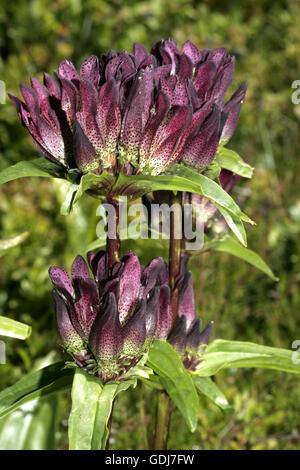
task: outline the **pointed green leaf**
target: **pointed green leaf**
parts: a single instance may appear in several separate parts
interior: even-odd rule
[[[69,419],[69,450],[104,450],[106,445],[107,439],[109,434],[108,423],[113,407],[114,400],[118,393],[136,385],[137,379],[133,378],[118,383],[114,382],[109,382],[103,385],[99,378],[89,375],[81,369],[77,368],[75,374],[72,389],[72,408]]]
[[[105,171],[102,174],[98,175],[91,173],[84,174],[81,178],[79,186],[74,198],[74,204],[81,198],[86,191],[93,195],[100,196],[112,195],[112,188],[116,178],[112,175]]]
[[[192,378],[197,389],[212,401],[223,411],[228,414],[233,412],[233,408],[228,402],[225,396],[212,379],[209,377],[200,376],[192,373]]]
[[[229,227],[243,246],[246,247],[247,245],[247,238],[244,226],[241,220],[235,216],[234,215],[230,214],[219,205],[215,204],[218,209],[224,218]]]
[[[41,399],[35,400],[25,404],[13,413],[6,417],[0,420],[0,450],[55,450],[55,433],[57,425],[58,398],[57,394]]]
[[[74,369],[68,369],[64,368],[65,363],[63,361],[40,369],[26,376],[10,387],[7,388],[0,392],[0,418],[7,415],[24,404],[34,399],[48,395],[52,393],[70,388],[74,374]]]
[[[115,197],[122,195],[126,195],[132,200],[152,191],[162,190],[183,191],[197,193],[206,197],[214,203],[216,203],[229,213],[246,222],[253,223],[249,217],[244,214],[227,192],[223,190],[221,186],[209,178],[197,172],[182,165],[176,164],[171,167],[167,174],[154,176],[148,175],[130,175],[120,174],[117,178],[105,171],[100,175],[89,173],[82,176],[77,193],[74,199],[74,204],[82,197],[83,193],[87,191],[94,195]]]
[[[118,385],[114,384],[109,387],[104,387],[99,379],[86,373],[80,369],[76,369],[72,389],[72,407],[69,419],[69,450],[78,450],[105,449],[108,431],[107,425],[112,408],[115,391]],[[101,407],[101,412],[98,411]]]
[[[266,274],[275,281],[279,280],[278,279],[267,265],[258,254],[251,250],[242,246],[238,243],[231,237],[227,234],[223,239],[217,240],[213,240],[206,243],[204,247],[205,250],[209,249],[214,251],[223,252],[227,253],[242,259],[252,265]]]
[[[224,210],[246,222],[253,223],[249,217],[243,213],[237,204],[233,200],[229,194],[218,184],[209,178],[195,171],[180,164],[176,164],[171,167],[167,174],[154,176],[148,175],[142,175],[129,176],[122,174],[119,175],[117,180],[112,189],[112,195],[126,195],[131,196],[133,192],[136,198],[153,191],[162,190],[183,191],[196,193],[204,196],[213,202],[219,204]]]
[[[180,358],[180,357],[171,345],[165,341],[161,340],[155,340],[149,351],[148,360],[147,364],[158,374],[161,382],[168,394],[182,414],[187,424],[192,432],[196,430],[198,417],[199,401],[196,390],[190,375],[185,369]]]
[[[247,342],[216,340],[209,344],[197,369],[197,374],[204,376],[210,376],[225,368],[238,367],[258,367],[271,369],[300,374],[300,362],[296,351],[259,345],[254,343]]]
[[[210,200],[214,203],[216,203],[230,213],[244,221],[254,225],[254,222],[245,214],[241,210],[228,193],[218,184],[214,181],[207,177],[202,174],[200,174],[193,170],[182,165],[173,165],[172,175],[173,172],[193,184],[197,187],[197,191],[190,191],[191,192],[195,192],[204,196]],[[189,191],[187,188],[186,191]]]
[[[16,236],[4,239],[0,239],[0,256],[7,250],[16,246],[20,244],[29,236],[29,232],[27,231]]]
[[[254,168],[249,165],[234,151],[230,149],[220,146],[218,149],[215,160],[220,166],[220,167],[233,172],[234,173],[246,178],[252,178],[253,174]]]
[[[29,326],[20,322],[14,320],[3,316],[0,316],[0,336],[5,336],[24,340],[28,338],[30,335],[32,330],[31,326]]]
[[[29,161],[22,161],[5,169],[0,172],[0,185],[13,180],[25,177],[46,177],[63,178],[65,173],[64,167],[58,165],[42,157],[37,159]]]
[[[78,184],[71,183],[69,182],[64,202],[62,203],[60,211],[61,215],[67,215],[71,212],[73,204],[74,199],[79,186]]]

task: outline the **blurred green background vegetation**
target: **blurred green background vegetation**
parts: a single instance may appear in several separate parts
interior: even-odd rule
[[[291,103],[291,83],[300,77],[300,5],[299,1],[267,0],[206,0],[201,2],[189,0],[130,0],[125,2],[120,0],[15,0],[2,3],[0,11],[0,79],[4,81],[8,92],[19,95],[18,83],[28,82],[31,75],[42,77],[42,71],[52,73],[65,57],[78,66],[86,56],[114,50],[131,49],[133,42],[138,41],[149,47],[160,38],[174,37],[180,45],[188,38],[201,48],[225,47],[238,58],[232,90],[245,80],[249,85],[238,128],[229,145],[256,168],[253,180],[240,182],[233,195],[239,199],[244,211],[256,221],[258,227],[248,227],[249,247],[257,251],[281,279],[276,283],[248,265],[225,254],[217,253],[193,258],[190,265],[194,271],[198,310],[205,322],[215,320],[214,338],[251,341],[290,349],[293,341],[300,338],[300,191],[300,138],[300,106]],[[77,252],[84,254],[89,243],[95,239],[97,201],[86,196],[68,218],[58,214],[64,194],[64,183],[39,179],[24,179],[9,183],[0,189],[0,239],[29,230],[31,235],[22,245],[11,250],[0,259],[0,313],[33,326],[33,334],[25,343],[17,340],[7,340],[7,365],[0,365],[0,390],[12,384],[33,368],[57,359],[61,354],[58,342],[50,296],[51,287],[47,272],[50,265],[57,264],[68,268]],[[179,414],[173,413],[170,449],[298,449],[300,441],[300,388],[298,379],[291,375],[272,371],[231,369],[217,376],[217,382],[235,408],[234,415],[226,416],[203,397],[198,430],[191,436]],[[54,398],[13,414],[10,419],[0,422],[0,448],[67,448],[67,421],[70,403],[69,395],[65,392],[58,400]],[[138,428],[144,414],[149,425],[149,391],[138,388],[117,401],[112,434],[112,448],[127,449],[144,448],[146,436]],[[21,126],[11,103],[8,99],[0,108],[0,169],[24,159],[36,158],[37,153],[28,134]],[[145,262],[155,255],[150,241],[133,245]],[[38,427],[38,415],[44,420],[44,431]],[[31,437],[24,432],[25,419],[27,428],[33,431]],[[144,405],[138,409],[138,398]],[[24,431],[21,437],[18,428]]]

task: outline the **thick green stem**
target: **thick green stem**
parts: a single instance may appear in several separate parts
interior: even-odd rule
[[[170,223],[169,263],[169,281],[172,294],[171,295],[171,300],[173,316],[174,320],[176,317],[178,305],[178,292],[175,288],[176,279],[180,271],[180,265],[182,246],[182,210],[181,203],[182,199],[181,194],[175,196],[172,191],[170,194],[170,205],[175,209],[171,212]],[[156,413],[156,418],[153,441],[153,450],[165,450],[167,445],[172,408],[172,403],[168,394],[164,391],[160,391],[158,394],[158,399]]]
[[[156,419],[153,439],[152,448],[154,450],[165,450],[167,447],[170,420],[172,408],[172,403],[168,395],[165,391],[158,391],[158,397],[156,413]]]
[[[102,385],[99,379],[94,376],[88,374],[78,367],[75,372],[72,388],[72,407],[69,419],[69,450],[104,450],[107,445],[108,438],[110,431],[110,424],[114,400],[117,392],[118,383],[109,383]]]
[[[108,268],[109,270],[114,266],[116,262],[120,261],[120,248],[119,225],[119,202],[112,198],[108,198],[107,200],[109,204],[111,204],[114,208],[115,214],[115,218],[114,222],[115,226],[115,232],[113,237],[110,237],[108,231],[106,245],[108,257]],[[108,450],[109,448],[110,436],[112,420],[114,401],[113,401],[111,410],[107,425],[108,434],[105,449]]]
[[[178,291],[174,289],[175,285],[176,279],[180,271],[180,265],[182,245],[182,211],[180,203],[181,201],[181,194],[176,196],[171,192],[170,199],[170,204],[175,209],[171,212],[170,219],[170,233],[169,256],[169,278],[170,286],[172,293],[172,306],[173,318],[177,317],[176,316],[178,300]]]
[[[106,244],[108,257],[108,268],[111,269],[114,264],[120,260],[120,249],[119,226],[119,202],[112,198],[107,198],[107,202],[113,206],[115,211],[115,222],[114,220],[115,228],[114,235],[112,238],[108,232],[107,236],[107,240]],[[110,217],[110,214],[107,216]]]

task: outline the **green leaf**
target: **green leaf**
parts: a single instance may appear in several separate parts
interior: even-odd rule
[[[128,176],[121,173],[112,189],[112,194],[120,195],[120,194],[130,196],[133,192],[138,197],[150,192],[160,190],[185,191],[199,194],[204,196],[213,202],[218,204],[232,215],[237,217],[246,222],[253,223],[249,217],[243,213],[237,204],[233,200],[227,192],[223,190],[221,186],[209,178],[183,165],[177,164],[171,167],[167,174],[154,176],[148,175],[142,175]]]
[[[78,184],[71,183],[69,182],[65,198],[60,210],[61,215],[67,215],[71,212],[73,204],[74,199],[79,186]]]
[[[105,170],[102,174],[98,175],[91,173],[84,174],[81,178],[79,186],[77,191],[75,195],[73,203],[75,204],[83,195],[87,191],[93,195],[98,196],[113,195],[112,188],[114,183],[116,179],[114,176],[110,174]]]
[[[227,234],[223,239],[217,240],[213,240],[205,243],[204,250],[209,249],[214,251],[223,252],[227,253],[242,259],[252,265],[266,274],[274,281],[278,281],[278,279],[267,265],[258,254],[251,250],[242,246],[238,243],[231,237]]]
[[[74,369],[68,369],[64,368],[65,363],[63,361],[38,370],[26,376],[13,385],[0,392],[0,418],[7,415],[24,404],[34,399],[52,394],[52,393],[70,388],[74,374]]]
[[[198,417],[199,401],[197,393],[190,374],[186,371],[179,356],[170,344],[162,340],[155,340],[150,349],[147,364],[158,374],[161,382],[168,394],[182,414],[187,424],[192,432],[196,430]]]
[[[243,246],[246,247],[247,245],[247,239],[245,229],[243,224],[241,220],[235,216],[231,214],[230,214],[220,206],[217,204],[215,204],[218,209],[223,216],[225,220],[229,227],[238,239]]]
[[[108,182],[103,175],[106,187],[101,189],[101,179],[102,175],[98,176],[94,175],[84,175],[85,180],[75,197],[75,203],[84,191],[94,189],[97,179],[99,182],[98,189],[109,190],[111,196],[126,195],[132,199],[136,198],[153,191],[161,190],[184,191],[200,194],[212,201],[218,208],[224,217],[233,232],[244,246],[246,246],[246,235],[242,221],[253,223],[240,209],[227,192],[223,190],[221,186],[209,178],[181,165],[174,165],[166,175],[151,176],[147,175],[140,175],[130,176],[122,174],[119,175],[116,182],[111,187],[111,180]],[[99,246],[99,242],[95,242],[96,246]]]
[[[252,178],[253,174],[254,168],[249,165],[234,151],[230,149],[220,146],[218,149],[215,159],[215,161],[219,164],[221,168],[232,171],[234,173],[246,178]]]
[[[300,374],[300,365],[299,361],[295,361],[294,354],[298,354],[294,351],[260,345],[255,343],[245,342],[220,340],[216,340],[207,346],[202,360],[197,369],[197,374],[204,376],[210,376],[225,368],[238,367],[258,367],[271,369]]]
[[[192,372],[192,378],[195,385],[199,392],[203,393],[207,397],[212,401],[223,411],[228,414],[233,412],[233,408],[228,402],[224,394],[213,381],[210,377],[205,377],[197,375]]]
[[[0,450],[55,450],[55,433],[57,425],[58,397],[56,393],[48,397],[27,403],[8,416],[0,420]]]
[[[69,420],[69,446],[70,450],[104,450],[109,433],[108,426],[108,422],[112,411],[114,400],[118,393],[136,385],[137,378],[130,379],[126,381],[118,383],[114,382],[109,382],[103,385],[99,378],[89,375],[82,370],[77,368],[74,378],[72,389],[72,408]]]
[[[0,239],[0,256],[7,250],[16,246],[20,244],[29,236],[29,232],[27,231],[16,236],[4,239]]]
[[[58,165],[42,157],[37,159],[29,161],[22,161],[1,171],[0,174],[0,185],[13,180],[25,177],[44,177],[65,178],[65,171],[64,167]]]
[[[112,408],[114,396],[117,384],[113,384],[112,386],[104,387],[99,379],[86,373],[80,369],[76,369],[72,389],[72,407],[69,419],[69,450],[78,450],[105,449],[108,432],[107,425]],[[101,412],[98,411],[101,407]]]
[[[31,326],[29,326],[20,322],[14,320],[3,316],[0,316],[0,336],[5,336],[24,340],[28,338],[30,335],[32,330]]]
[[[176,164],[171,167],[167,174],[154,176],[148,175],[130,175],[120,174],[117,178],[105,171],[100,175],[95,175],[90,173],[82,176],[77,192],[74,198],[74,204],[78,201],[86,191],[94,195],[103,196],[109,195],[115,197],[122,195],[126,195],[132,200],[152,191],[162,190],[183,191],[197,193],[206,197],[213,202],[220,206],[230,214],[246,222],[253,223],[249,217],[245,215],[229,195],[221,186],[206,176],[184,166]]]
[[[180,178],[184,178],[186,183],[190,182],[191,186],[195,185],[196,191],[187,189],[181,189],[185,191],[195,192],[204,196],[210,200],[214,203],[216,203],[223,208],[233,215],[239,218],[245,222],[247,222],[253,225],[255,223],[245,214],[244,214],[228,193],[218,184],[214,181],[199,173],[182,165],[174,165],[173,170],[176,174],[180,175]]]
[[[152,375],[150,379],[147,379],[140,377],[140,380],[148,386],[153,389],[159,390],[163,390],[164,389],[161,383],[160,382],[159,377],[156,375]]]

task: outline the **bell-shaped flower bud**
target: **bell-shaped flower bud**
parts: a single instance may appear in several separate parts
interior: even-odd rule
[[[96,318],[91,329],[89,339],[89,345],[92,352],[99,363],[100,364],[108,365],[116,361],[122,350],[124,342],[124,337],[118,314],[116,300],[114,294],[109,293],[102,308]]]
[[[178,306],[177,315],[180,317],[184,315],[186,318],[186,324],[188,330],[194,322],[196,317],[196,313],[194,295],[193,284],[193,280],[191,271],[188,271],[184,276],[183,280],[179,289],[178,300]]]
[[[173,330],[168,338],[168,342],[172,345],[177,352],[182,355],[184,354],[186,350],[187,340],[187,335],[186,330],[187,332],[186,322],[186,318],[183,314],[177,321],[177,322]]]
[[[145,299],[142,299],[136,308],[134,313],[129,319],[123,328],[124,342],[123,353],[130,358],[134,357],[142,353],[144,344],[146,339],[146,312],[147,304]]]
[[[63,346],[67,351],[73,354],[80,354],[84,347],[84,343],[82,339],[73,326],[71,321],[67,307],[64,300],[62,298],[57,292],[56,290],[53,290],[52,295],[55,310],[57,326],[59,334],[61,338]]]

